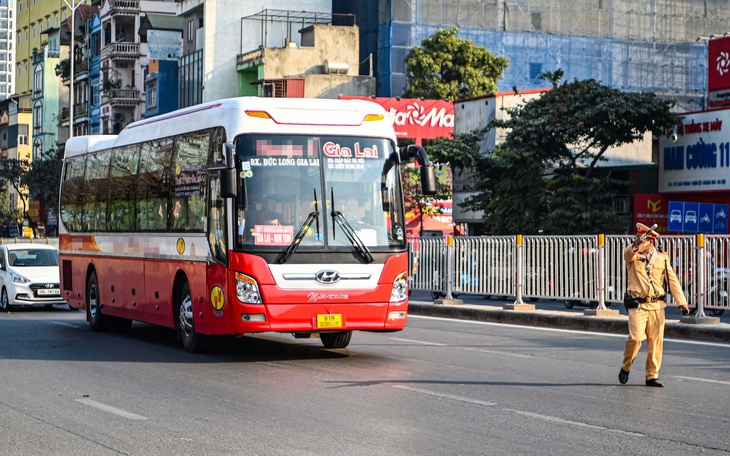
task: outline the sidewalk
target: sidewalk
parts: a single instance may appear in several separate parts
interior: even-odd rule
[[[465,304],[436,304],[432,302],[412,299],[409,303],[409,313],[415,315],[421,315],[519,325],[544,327],[608,333],[628,334],[628,316],[620,315],[608,317],[600,316],[589,316],[572,312],[565,312],[550,310],[533,310],[529,311],[507,310],[500,306]],[[726,323],[709,324],[687,323],[667,318],[665,326],[665,338],[674,339],[697,340],[725,343],[730,343],[730,324]]]

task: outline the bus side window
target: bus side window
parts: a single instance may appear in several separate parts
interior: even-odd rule
[[[225,202],[220,195],[220,178],[216,175],[212,175],[209,182],[210,194],[210,206],[208,218],[208,225],[209,241],[212,254],[215,259],[223,263],[227,263],[226,221],[225,212]]]

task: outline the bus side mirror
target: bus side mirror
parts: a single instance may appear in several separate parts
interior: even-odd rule
[[[221,196],[224,198],[235,198],[237,195],[237,176],[238,174],[236,168],[225,168],[220,170],[220,176]]]
[[[420,167],[422,193],[425,195],[434,195],[437,193],[436,178],[434,167],[430,165]]]

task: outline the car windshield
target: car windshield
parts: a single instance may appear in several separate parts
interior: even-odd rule
[[[15,267],[21,267],[26,266],[30,267],[49,266],[58,266],[58,252],[53,250],[41,249],[17,249],[17,250],[8,250],[8,265]]]

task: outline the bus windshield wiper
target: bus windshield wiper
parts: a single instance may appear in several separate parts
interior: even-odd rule
[[[314,191],[314,200],[315,210],[309,213],[307,218],[298,231],[292,242],[279,260],[279,263],[283,263],[287,261],[296,250],[305,236],[311,230],[311,226],[316,220],[317,236],[318,239],[320,234],[319,229],[319,214],[316,193],[316,188]]]
[[[340,211],[332,210],[331,215],[343,231],[357,251],[365,258],[368,263],[375,261],[367,246],[366,246]]]

